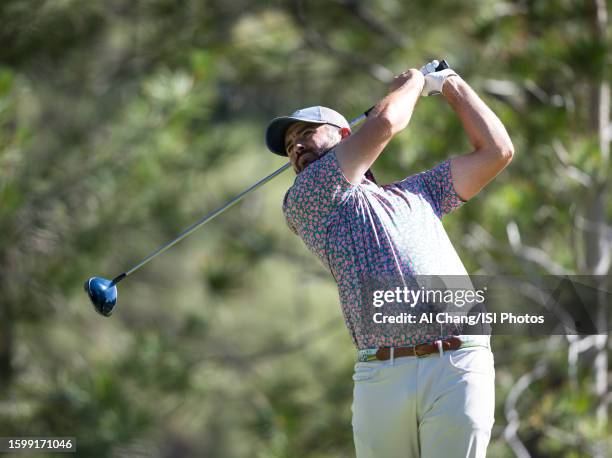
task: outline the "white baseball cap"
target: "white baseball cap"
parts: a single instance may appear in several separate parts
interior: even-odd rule
[[[283,156],[287,156],[285,148],[285,135],[288,128],[294,123],[300,121],[321,124],[329,124],[341,128],[350,128],[348,121],[339,113],[332,109],[321,106],[315,106],[297,110],[289,116],[275,118],[271,121],[266,130],[266,144],[269,150],[276,154]]]

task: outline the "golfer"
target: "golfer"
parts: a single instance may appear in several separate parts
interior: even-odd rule
[[[357,350],[355,369],[352,426],[357,457],[391,458],[396,457],[450,458],[485,457],[494,418],[494,365],[488,335],[463,335],[453,328],[435,324],[381,322],[383,316],[398,316],[405,312],[420,314],[432,305],[423,302],[408,304],[401,292],[409,288],[418,289],[422,278],[430,276],[463,276],[469,278],[441,223],[441,218],[470,199],[507,166],[513,156],[513,145],[502,123],[462,78],[451,69],[435,71],[439,62],[433,61],[418,69],[410,69],[395,77],[386,96],[376,104],[359,130],[353,133],[343,115],[324,107],[309,107],[273,120],[266,130],[267,147],[274,153],[289,157],[297,176],[284,199],[283,210],[289,226],[330,271],[337,283],[344,320]],[[407,127],[419,97],[440,93],[458,116],[473,148],[472,152],[450,158],[428,170],[387,185],[378,185],[369,170],[390,140]]]

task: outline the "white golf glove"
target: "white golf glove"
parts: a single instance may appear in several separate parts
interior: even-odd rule
[[[420,70],[425,77],[425,83],[421,95],[424,96],[429,96],[441,93],[444,82],[450,76],[457,76],[457,73],[453,70],[449,68],[436,72],[435,70],[439,64],[439,60],[434,60],[422,66]]]

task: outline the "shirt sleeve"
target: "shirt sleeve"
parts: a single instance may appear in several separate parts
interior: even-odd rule
[[[409,177],[400,183],[400,187],[404,188],[408,188],[424,195],[431,204],[436,215],[441,218],[466,202],[457,194],[453,184],[451,169],[451,159],[448,159],[431,169]]]
[[[322,158],[306,167],[296,178],[294,183],[284,197],[283,210],[287,223],[291,230],[302,238],[311,249],[320,249],[325,239],[326,229],[325,223],[329,215],[333,213],[351,194],[356,187],[345,178],[336,159],[335,152],[331,151]]]

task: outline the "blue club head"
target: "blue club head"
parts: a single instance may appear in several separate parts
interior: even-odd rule
[[[84,288],[97,312],[106,317],[110,316],[112,313],[117,300],[117,289],[114,283],[110,280],[100,277],[92,277],[84,283]]]

